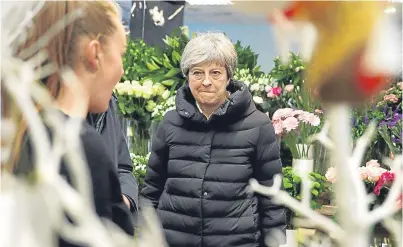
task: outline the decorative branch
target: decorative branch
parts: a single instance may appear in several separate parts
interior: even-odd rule
[[[47,54],[40,50],[53,35],[64,28],[67,23],[65,19],[60,21],[43,37],[35,44],[22,52],[26,58],[31,57],[25,61],[13,57],[11,43],[1,42],[1,59],[2,84],[6,93],[14,100],[28,125],[36,159],[34,164],[35,170],[31,176],[18,178],[11,174],[5,172],[1,174],[2,182],[2,189],[0,193],[1,204],[0,217],[7,226],[6,237],[0,239],[0,246],[15,246],[49,247],[54,246],[54,234],[60,234],[66,241],[82,244],[86,246],[115,247],[140,246],[164,246],[164,237],[156,216],[146,207],[142,211],[147,214],[144,226],[149,231],[144,231],[142,240],[137,242],[110,221],[100,219],[96,213],[94,207],[89,172],[80,142],[80,133],[83,120],[70,118],[66,121],[65,117],[50,108],[55,105],[48,92],[38,83],[34,81],[55,72],[55,68],[50,64],[42,68],[42,62],[46,60]],[[77,106],[75,114],[82,115],[87,102],[80,101],[86,98],[79,96],[81,84],[72,71],[64,69],[61,73],[63,80],[75,93]],[[27,26],[25,22],[14,31],[13,26],[2,25],[2,31],[11,34],[16,31],[15,37],[23,36]],[[66,158],[66,166],[72,182],[71,186],[59,173],[59,168],[62,155]],[[29,9],[20,4],[14,4],[2,18],[2,23],[7,23],[3,17],[12,15],[12,11],[23,12]],[[66,17],[71,21],[83,13],[79,12]],[[54,139],[50,140],[47,130],[48,126],[52,130]],[[30,20],[36,12],[25,13]],[[66,212],[75,225],[66,220]],[[43,110],[41,116],[37,109],[37,105]],[[12,223],[18,221],[18,226]]]
[[[387,218],[382,221],[382,225],[392,234],[396,242],[397,246],[403,246],[402,232],[403,230],[402,226],[402,222],[403,221],[390,218]]]
[[[330,219],[324,216],[310,208],[310,205],[303,204],[299,201],[292,197],[286,192],[281,190],[281,186],[282,180],[281,175],[276,175],[274,178],[273,186],[269,187],[261,185],[254,179],[250,179],[250,187],[253,191],[266,196],[272,197],[275,202],[285,206],[307,218],[313,221],[320,228],[327,232],[334,238],[338,239],[344,237],[344,230],[341,228]]]
[[[321,131],[318,133],[308,138],[308,143],[313,143],[314,141],[318,141],[323,144],[326,148],[330,150],[334,149],[334,145],[333,143],[328,136],[328,134],[330,126],[330,122],[328,120],[323,126]]]

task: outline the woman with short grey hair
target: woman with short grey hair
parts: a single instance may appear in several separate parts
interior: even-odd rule
[[[283,207],[273,203],[270,198],[260,196],[248,192],[248,183],[251,178],[257,179],[261,184],[272,185],[274,175],[280,173],[282,167],[279,151],[272,124],[267,116],[256,109],[247,86],[243,83],[232,79],[237,63],[237,54],[231,41],[222,33],[209,32],[201,34],[189,41],[182,55],[181,68],[188,81],[178,90],[176,98],[176,109],[167,113],[162,121],[152,142],[152,148],[142,196],[151,201],[156,209],[162,224],[169,246],[204,247],[248,247],[265,246],[263,236],[275,229],[285,231],[285,211]]]

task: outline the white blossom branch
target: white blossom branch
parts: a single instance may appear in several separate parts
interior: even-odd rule
[[[348,168],[350,169],[350,173],[345,176],[349,176],[353,184],[352,189],[356,191],[355,196],[356,194],[357,200],[357,208],[359,208],[356,216],[360,217],[364,217],[367,212],[368,205],[373,199],[372,197],[368,197],[365,186],[360,177],[358,172],[356,170],[360,165],[367,149],[375,132],[376,128],[376,124],[373,120],[369,125],[367,129],[361,137],[357,141],[355,149],[354,149],[351,157],[348,161]]]
[[[403,230],[402,226],[402,222],[401,220],[393,219],[389,217],[390,218],[387,218],[382,221],[382,225],[389,231],[394,238],[396,242],[397,246],[403,246],[402,232]]]
[[[29,95],[29,85],[23,85],[28,83],[33,76],[33,70],[27,64],[10,57],[8,61],[2,61],[2,76],[4,79],[2,82],[6,89],[14,99],[14,101],[21,111],[27,121],[28,127],[31,131],[33,146],[33,148],[36,154],[36,163],[38,164],[39,168],[47,163],[47,155],[44,151],[50,150],[49,139],[45,128],[43,125],[37,110]]]
[[[275,202],[285,206],[307,218],[311,220],[320,228],[328,232],[333,238],[338,239],[342,238],[344,235],[344,230],[341,228],[330,219],[311,209],[309,205],[302,204],[301,202],[292,197],[286,192],[280,189],[282,181],[281,175],[275,175],[273,179],[274,181],[271,187],[260,185],[257,180],[253,179],[250,180],[250,187],[253,191],[266,196],[272,197]]]
[[[318,141],[323,144],[326,148],[330,150],[334,149],[334,144],[330,139],[328,136],[330,126],[330,122],[328,120],[323,126],[320,132],[316,134],[315,134],[308,138],[308,143],[313,143],[314,141]]]
[[[3,34],[7,38],[7,42],[4,44],[8,47],[12,47],[19,44],[18,42],[16,43],[17,38],[21,39],[25,35],[22,35],[31,22],[32,20],[32,16],[36,15],[42,8],[45,2],[46,1],[41,1],[37,0],[39,1],[25,2],[23,5],[25,6],[18,6],[13,5],[7,6],[7,4],[3,5],[2,8],[10,8],[1,13],[7,13],[7,16],[8,24],[13,23],[17,25],[15,28],[8,30],[11,31]],[[30,14],[26,14],[25,11],[29,10],[31,7]],[[20,18],[24,18],[21,20]],[[19,41],[22,42],[22,40]]]
[[[94,210],[89,172],[85,160],[80,141],[80,135],[81,121],[70,119],[64,122],[65,118],[54,113],[49,107],[55,105],[50,96],[42,86],[32,79],[40,79],[54,72],[55,68],[50,65],[46,67],[42,65],[47,57],[46,53],[39,51],[55,33],[64,28],[66,21],[62,20],[34,45],[22,52],[28,60],[24,61],[14,58],[10,48],[6,41],[1,43],[2,55],[1,72],[4,89],[16,103],[28,125],[30,132],[36,160],[32,161],[35,165],[34,181],[23,177],[17,178],[9,173],[1,173],[2,183],[0,211],[2,222],[7,228],[7,238],[0,238],[1,246],[13,246],[50,247],[55,245],[55,233],[61,234],[65,239],[74,243],[81,243],[87,246],[115,247],[126,246],[166,246],[159,244],[165,239],[156,217],[150,217],[153,222],[146,221],[144,226],[150,230],[144,233],[144,238],[147,242],[134,243],[133,237],[126,234],[110,221],[104,221],[99,219]],[[66,166],[73,183],[73,188],[57,171],[63,154],[66,158]],[[74,87],[81,85],[71,72],[65,70],[62,74],[63,81],[68,82],[67,86]],[[9,33],[17,32],[16,37],[23,33],[26,28],[23,22],[23,27],[19,27],[15,31],[11,25],[2,26],[2,31]],[[47,126],[51,128],[54,134],[53,144],[48,136]],[[38,112],[36,104],[42,108],[44,119]],[[75,224],[74,225],[65,218],[66,211]],[[84,112],[79,106],[74,114],[78,115]],[[71,21],[81,13],[67,17]],[[16,4],[14,8],[25,8],[19,4]],[[27,13],[30,19],[36,13]],[[10,8],[6,16],[13,15]],[[74,101],[84,106],[85,102]],[[1,16],[4,24],[5,14]],[[72,90],[78,94],[81,90]],[[147,235],[159,233],[153,236]],[[80,95],[75,95],[80,99]]]
[[[66,25],[70,24],[76,20],[78,18],[83,16],[84,15],[84,11],[82,10],[78,10],[65,16],[60,20],[55,23],[43,36],[39,38],[39,40],[24,50],[20,53],[20,57],[23,59],[27,59],[35,54],[45,47],[51,39],[53,37],[59,32],[64,29]]]

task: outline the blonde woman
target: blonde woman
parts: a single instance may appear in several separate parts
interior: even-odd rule
[[[79,10],[83,11],[84,15],[74,20],[61,31],[51,38],[45,48],[49,56],[48,62],[57,66],[59,72],[65,67],[71,68],[80,80],[79,91],[72,91],[61,78],[58,72],[51,75],[43,81],[56,102],[54,106],[55,113],[61,115],[67,119],[74,118],[82,120],[82,127],[81,140],[91,177],[96,213],[102,218],[106,218],[111,220],[129,234],[133,234],[134,229],[128,208],[124,203],[117,173],[115,166],[100,135],[84,120],[89,112],[99,113],[107,110],[112,94],[112,90],[123,74],[122,58],[126,48],[126,38],[117,7],[112,1],[46,1],[41,11],[35,16],[28,40],[24,47],[28,47],[33,44],[49,30],[54,24],[65,16]],[[32,148],[29,131],[22,127],[15,142],[20,149],[14,148],[13,172],[18,175],[23,176],[33,171],[33,163],[35,154]],[[62,161],[60,173],[69,181],[69,174]],[[61,246],[70,246],[71,244],[61,240]],[[54,135],[49,127],[49,136]]]

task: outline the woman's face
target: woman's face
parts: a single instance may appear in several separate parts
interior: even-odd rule
[[[111,36],[107,38],[107,44],[103,48],[102,56],[99,57],[99,68],[96,73],[94,81],[91,84],[89,104],[89,111],[94,113],[105,112],[108,108],[109,102],[112,95],[113,89],[120,80],[124,73],[123,63],[123,59],[122,59],[126,49],[126,36],[123,27],[120,22],[120,19],[116,18],[116,26],[118,27],[115,33]]]
[[[189,77],[189,86],[192,94],[196,100],[200,105],[213,106],[218,106],[222,104],[228,94],[226,90],[229,80],[227,71],[225,67],[214,63],[209,63],[207,64],[202,64],[195,66],[189,70],[188,79]]]

